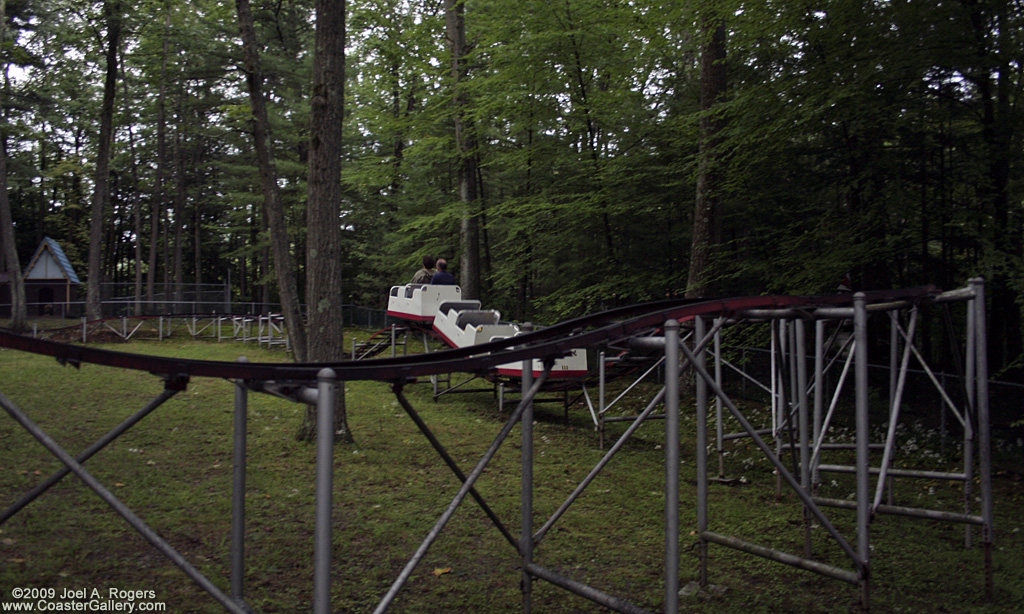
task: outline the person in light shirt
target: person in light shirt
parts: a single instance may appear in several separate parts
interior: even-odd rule
[[[434,273],[433,267],[435,266],[434,258],[428,255],[423,257],[422,262],[422,268],[415,273],[410,283],[411,284],[429,284]]]

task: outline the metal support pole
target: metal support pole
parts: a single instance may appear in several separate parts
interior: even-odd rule
[[[679,439],[679,382],[680,374],[679,343],[679,321],[669,319],[665,324],[665,401],[666,431],[665,438],[666,486],[665,573],[666,577],[665,596],[665,613],[674,614],[678,612],[679,574],[679,470],[680,462]],[[697,339],[704,337],[703,318],[697,317]],[[706,450],[698,444],[698,458],[705,458],[706,466]]]
[[[947,429],[946,418],[947,410],[945,404],[940,400],[939,405],[940,431],[940,454],[944,457],[946,453],[946,435]],[[940,386],[943,390],[947,389],[947,377],[945,371],[940,374],[941,380]]]
[[[245,550],[245,505],[247,438],[247,409],[248,391],[243,381],[237,381],[235,393],[233,467],[231,559],[231,595],[237,602],[243,602],[244,596]],[[247,359],[243,357],[238,359],[239,363],[248,363]]]
[[[604,350],[600,350],[598,358],[599,387],[598,400],[598,410],[597,415],[598,417],[599,449],[603,450],[605,426],[604,414],[606,407],[606,354]]]
[[[787,420],[788,424],[787,431],[790,443],[796,444],[796,437],[797,433],[793,424],[793,417],[796,410],[799,406],[801,396],[804,392],[799,389],[798,383],[799,357],[800,355],[797,349],[796,332],[796,323],[797,319],[787,323],[788,332],[789,362],[790,367],[789,376],[789,396],[790,400],[786,412]]]
[[[770,337],[769,360],[770,396],[771,424],[772,436],[777,438],[778,432],[778,387],[777,362],[778,342],[777,323],[773,321],[769,323]]]
[[[807,378],[806,334],[805,324],[804,320],[798,319],[795,323],[795,353],[796,359],[798,423],[800,446],[800,465],[801,485],[806,493],[811,494],[810,447],[810,433]],[[812,545],[811,534],[811,519],[809,509],[804,505],[803,512],[805,543],[804,552],[805,557],[811,558]]]
[[[889,402],[890,414],[896,405],[896,393],[898,373],[897,365],[899,360],[899,335],[898,331],[899,323],[899,312],[889,312],[890,320],[890,341],[889,364]]]
[[[854,584],[857,582],[856,574],[827,564],[795,556],[782,551],[745,541],[734,537],[710,532],[706,532],[709,541],[744,552],[815,573]]]
[[[985,600],[991,602],[993,598],[993,562],[992,558],[993,536],[993,511],[991,467],[989,401],[985,302],[984,281],[978,277],[969,281],[975,292],[975,331],[977,370],[977,406],[979,449],[979,465],[982,515],[983,521],[981,538],[983,550],[985,582]]]
[[[589,586],[561,575],[555,572],[535,564],[531,564],[529,571],[533,575],[570,592],[585,598],[610,610],[626,614],[650,614],[648,611],[616,597],[609,595]]]
[[[533,410],[532,397],[526,400],[521,421],[521,520],[520,551],[522,562],[522,576],[523,614],[530,614],[532,610],[532,586],[533,578],[528,569],[533,562],[533,551],[534,547],[533,532]],[[533,358],[523,359],[521,389],[524,393],[532,387],[533,377]],[[533,331],[532,323],[524,323],[522,329],[525,334]]]
[[[724,439],[723,410],[722,402],[720,398],[716,396],[715,399],[716,421],[716,444],[718,459],[718,478],[725,478],[724,455],[724,451],[723,447]],[[718,317],[715,323],[714,344],[714,372],[716,384],[721,388],[722,384],[721,326],[724,318]]]
[[[740,361],[742,372],[743,377],[741,377],[741,389],[740,393],[741,397],[746,397],[746,385],[747,375],[746,371],[747,367],[746,356],[746,348],[744,347],[739,351],[741,352]]]
[[[824,353],[825,321],[819,318],[815,323],[815,343],[814,376],[813,425],[812,437],[815,447],[821,446],[822,438],[822,422],[825,392],[824,387]],[[812,461],[811,469],[812,487],[816,491],[820,481],[820,476],[817,470],[817,463]]]
[[[976,413],[977,369],[978,363],[977,352],[979,335],[984,336],[985,330],[978,330],[978,320],[977,311],[985,309],[984,299],[979,301],[977,292],[979,288],[972,285],[974,296],[967,304],[967,328],[965,377],[964,388],[966,392],[966,405],[963,418],[963,464],[966,477],[963,488],[963,513],[970,515],[974,476],[973,449],[973,426]],[[964,543],[966,548],[971,548],[973,544],[973,528],[969,524],[965,528]]]
[[[331,613],[330,594],[331,576],[333,467],[334,417],[336,394],[336,373],[331,369],[325,368],[318,372],[317,421],[316,514],[314,557],[314,614],[327,614]]]
[[[900,407],[902,392],[902,385],[905,381],[907,360],[914,342],[912,333],[904,340],[906,349],[905,358],[901,366],[897,368],[897,363],[899,359],[900,329],[900,311],[890,311],[889,315],[890,319],[890,375],[889,398],[889,410],[890,424],[895,424],[899,418]],[[877,487],[878,494],[873,505],[873,509],[880,504],[880,498],[886,488],[890,506],[894,504],[893,479],[880,477]],[[916,323],[916,311],[913,311],[911,329]],[[887,456],[893,448],[887,446],[886,452]],[[883,462],[883,471],[887,463]]]
[[[870,550],[869,525],[870,519],[869,427],[867,331],[867,320],[866,299],[864,293],[856,293],[853,298],[854,308],[855,362],[856,448],[857,552],[858,558],[857,562],[862,611],[868,611],[870,600],[869,568]]]
[[[699,567],[699,585],[706,588],[708,582],[708,541],[702,536],[708,529],[708,473],[707,450],[707,422],[708,400],[707,383],[699,376],[696,380],[696,450],[697,484],[697,529],[699,537],[698,547]],[[704,353],[702,350],[690,359],[695,369],[704,370]],[[704,334],[704,320],[698,316],[695,321],[695,337],[700,340]]]
[[[778,358],[774,361],[773,380],[775,384],[775,400],[776,404],[774,430],[773,435],[776,447],[775,452],[778,457],[782,456],[782,446],[785,430],[788,425],[788,397],[786,393],[785,370],[788,347],[788,332],[786,320],[779,320],[773,324],[777,329],[778,346],[777,344]],[[776,501],[781,500],[783,479],[780,473],[776,471]]]

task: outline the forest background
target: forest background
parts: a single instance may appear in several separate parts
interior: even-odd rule
[[[984,275],[990,302],[992,370],[1000,378],[1019,379],[1024,363],[1020,318],[1024,285],[1024,198],[1021,95],[1024,88],[1024,3],[1019,0],[876,0],[656,2],[649,0],[347,0],[339,252],[344,303],[383,307],[390,286],[408,281],[423,255],[444,256],[469,292],[512,319],[551,322],[603,308],[693,292],[695,267],[708,295],[832,293],[848,273],[857,290],[933,284],[947,290]],[[3,160],[17,253],[23,265],[46,235],[57,239],[79,271],[88,269],[95,194],[104,191],[99,278],[133,284],[143,300],[159,282],[168,288],[230,280],[236,299],[272,303],[280,298],[254,140],[253,110],[236,4],[216,1],[2,0],[5,25],[2,50]],[[314,75],[314,1],[254,0],[252,13],[276,177],[299,300],[306,301],[308,175]],[[109,170],[100,167],[104,137],[110,141]],[[105,99],[113,112],[107,135],[102,120]],[[925,322],[925,331],[939,331],[942,322]]]

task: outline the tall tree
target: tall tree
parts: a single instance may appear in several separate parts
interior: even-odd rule
[[[122,72],[122,83],[124,94],[124,111],[129,123],[127,133],[131,183],[130,209],[132,221],[133,249],[134,288],[133,293],[133,314],[137,316],[143,315],[144,311],[142,307],[143,285],[143,274],[142,239],[143,235],[142,210],[140,195],[139,166],[136,148],[134,123],[131,108],[128,102],[129,98],[128,80]]]
[[[446,32],[451,54],[451,73],[453,85],[453,109],[455,132],[458,196],[462,206],[460,225],[460,239],[461,247],[459,279],[463,295],[469,299],[480,299],[481,283],[479,201],[477,186],[476,142],[472,123],[469,117],[469,105],[466,84],[469,72],[467,58],[468,48],[466,38],[465,13],[465,0],[445,0]]]
[[[264,201],[263,211],[268,223],[273,251],[274,268],[278,284],[282,307],[290,342],[296,361],[305,363],[307,354],[305,329],[301,316],[297,287],[296,275],[280,192],[276,162],[271,148],[270,125],[263,90],[263,75],[259,54],[252,12],[249,0],[235,0],[240,31],[242,39],[245,70],[252,110],[252,124],[254,144],[257,156]]]
[[[174,228],[171,276],[173,287],[173,304],[172,313],[183,313],[184,287],[184,235],[186,220],[187,187],[186,136],[188,117],[185,112],[185,101],[178,97],[175,111],[178,121],[173,150],[174,186],[173,211],[173,222]],[[169,288],[165,288],[165,293],[169,292]]]
[[[95,184],[91,210],[89,254],[88,263],[89,278],[87,284],[87,317],[93,320],[100,319],[102,315],[101,304],[104,216],[110,201],[109,179],[110,175],[110,163],[113,147],[113,121],[121,30],[122,8],[120,0],[105,0],[104,5],[104,17],[106,22],[107,38],[105,75],[102,106],[100,113],[100,123],[99,144],[97,150]]]
[[[170,53],[171,16],[172,4],[165,1],[162,6],[164,12],[163,29],[161,37],[161,44],[158,89],[156,93],[156,172],[154,190],[155,194],[150,204],[149,243],[146,278],[146,296],[152,309],[155,300],[161,235],[161,220],[166,209],[166,177],[169,160],[167,153],[167,82],[169,78],[168,65]],[[167,296],[166,285],[163,290],[165,301]],[[164,258],[165,271],[168,264]]]
[[[699,11],[701,45],[700,56],[700,102],[698,171],[689,270],[686,295],[692,298],[706,297],[714,293],[714,274],[712,267],[715,251],[721,242],[722,182],[720,135],[723,123],[718,108],[726,92],[726,33],[724,20],[714,9],[714,2],[704,1]]]
[[[0,240],[11,292],[11,318],[10,327],[17,332],[27,328],[27,313],[26,298],[21,269],[15,238],[14,225],[8,191],[6,159],[7,159],[7,137],[6,130],[0,129]],[[0,62],[2,62],[4,83],[0,85],[0,109],[6,117],[5,95],[7,87],[8,62],[6,55],[6,0],[0,0]],[[5,116],[4,127],[8,125]]]
[[[1018,106],[1021,88],[1021,66],[1011,58],[1012,50],[1019,53],[1020,39],[1019,35],[1022,7],[1019,2],[1001,0],[993,2],[963,1],[974,53],[968,53],[972,66],[964,73],[977,89],[977,103],[981,137],[981,161],[984,175],[979,192],[983,216],[991,216],[993,222],[983,240],[990,245],[988,259],[991,335],[989,350],[993,368],[1001,369],[1012,365],[1020,373],[1024,372],[1024,341],[1021,330],[1021,277],[1024,273],[1024,250],[1022,244],[1021,211],[1014,212],[1010,192],[1012,163],[1020,151],[1014,149],[1015,133],[1021,129],[1020,115],[1014,118],[1014,107]],[[1013,80],[1017,79],[1015,93]]]
[[[307,297],[309,330],[308,339],[309,360],[319,362],[339,361],[344,357],[343,330],[343,308],[341,266],[341,176],[345,64],[345,0],[316,0],[316,24],[309,154],[307,221]],[[352,442],[345,409],[344,386],[338,386],[334,430],[336,441]],[[315,410],[310,406],[297,437],[304,440],[314,440],[316,428],[326,428],[315,423]]]

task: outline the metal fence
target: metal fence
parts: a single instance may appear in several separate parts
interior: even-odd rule
[[[278,314],[282,312],[280,303],[204,300],[173,301],[169,300],[139,301],[132,299],[114,299],[102,302],[102,317],[106,319],[127,318],[146,316],[176,316],[189,317],[196,314],[253,316]],[[31,303],[27,304],[30,322],[36,323],[39,329],[68,325],[68,320],[78,323],[86,314],[86,305],[84,301],[54,304]],[[342,307],[345,327],[375,329],[383,329],[394,321],[385,310],[347,304]],[[9,304],[0,304],[0,312],[11,309]]]

